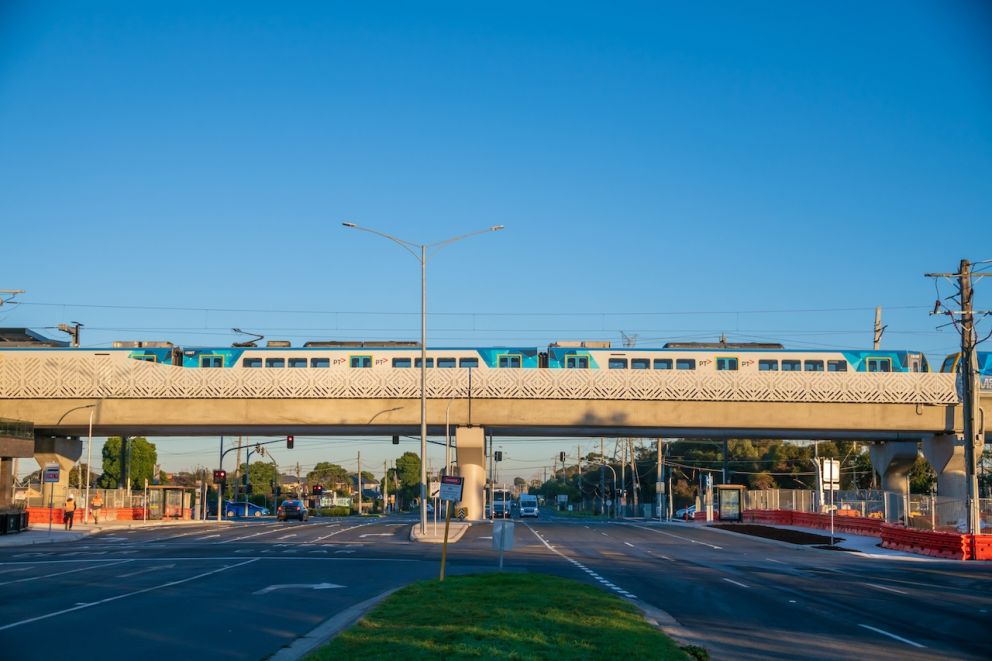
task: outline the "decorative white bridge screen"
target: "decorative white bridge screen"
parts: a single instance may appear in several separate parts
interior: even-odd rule
[[[477,399],[699,401],[952,404],[960,402],[954,375],[935,373],[864,373],[784,372],[743,375],[732,372],[711,374],[683,371],[521,369],[475,370],[461,369],[434,369],[427,371],[427,396],[432,399],[470,396]],[[369,368],[287,369],[192,369],[93,355],[69,359],[27,355],[5,356],[0,364],[0,397],[10,399],[78,399],[82,398],[169,399],[411,399],[420,397],[420,378],[418,369]]]

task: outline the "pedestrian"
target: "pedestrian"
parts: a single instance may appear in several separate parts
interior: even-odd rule
[[[64,512],[65,530],[72,530],[74,515],[76,509],[76,505],[73,496],[69,495],[64,506]]]
[[[103,500],[101,494],[97,491],[91,499],[90,504],[90,508],[92,512],[94,523],[98,523],[98,518],[101,510],[103,506]]]

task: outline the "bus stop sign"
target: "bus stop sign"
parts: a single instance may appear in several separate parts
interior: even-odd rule
[[[440,500],[445,501],[460,502],[462,497],[464,478],[456,476],[451,476],[445,475],[441,476],[440,491]]]

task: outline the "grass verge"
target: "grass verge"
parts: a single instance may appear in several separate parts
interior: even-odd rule
[[[673,641],[646,622],[634,606],[610,594],[583,583],[541,574],[496,573],[450,577],[443,581],[420,581],[394,593],[355,625],[307,657],[308,661],[354,658],[437,659],[442,658],[529,659],[592,659],[613,658],[690,659]]]

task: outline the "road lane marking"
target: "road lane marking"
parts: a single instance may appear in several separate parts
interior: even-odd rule
[[[28,567],[21,567],[5,569],[0,570],[0,574],[15,572],[25,571],[29,570],[33,568],[33,565]]]
[[[130,559],[126,559],[124,560],[107,562],[77,569],[45,575],[13,580],[4,582],[0,582],[0,585],[4,585],[31,581],[84,571],[101,567],[105,567],[134,561]]]
[[[246,565],[258,561],[257,557],[231,565],[226,565],[218,569],[203,573],[194,576],[131,592],[106,598],[98,601],[53,612],[0,626],[0,631],[9,629],[26,624],[59,616],[71,612],[150,592],[182,584],[228,570]],[[126,560],[122,562],[131,562],[131,560]]]
[[[728,578],[723,578],[722,580],[733,584],[743,588],[750,588],[750,586],[744,584],[733,580]]]
[[[859,624],[859,626],[873,631],[918,648],[926,648],[926,646],[880,629],[866,624]]]
[[[393,533],[365,533],[367,534],[362,534],[358,536],[362,538],[374,536],[393,536]]]
[[[634,545],[628,542],[625,542],[623,543],[632,548],[635,548]]]
[[[287,584],[271,585],[255,592],[252,594],[259,595],[266,594],[273,591],[281,589],[304,589],[319,590],[343,588],[347,586],[324,582],[326,583],[312,584]]]
[[[151,567],[124,574],[118,575],[117,579],[118,578],[124,578],[142,574],[163,569],[174,568],[176,564],[170,564],[168,565],[164,565]]]
[[[209,535],[202,537],[196,538],[195,542],[196,541],[203,541],[208,539],[220,537],[220,534],[211,534],[213,535]]]
[[[628,525],[635,528],[646,530],[695,544],[700,544],[716,550],[722,550],[722,547],[705,542],[674,534],[652,528],[629,524],[621,524],[624,525]]]
[[[789,564],[782,561],[772,558],[765,558],[766,561],[768,561],[780,564]]]
[[[535,530],[527,524],[523,524],[550,550],[579,569],[585,572],[592,578],[600,582],[614,591],[630,599],[638,599],[635,595],[619,587],[600,576],[596,572],[574,559],[565,555],[552,546]]]
[[[869,583],[866,583],[868,586],[883,590],[890,591],[896,593],[906,595],[910,593],[904,591],[889,587],[881,585]]]
[[[290,533],[276,539],[281,540],[286,539],[297,536],[297,534],[295,533]]]

